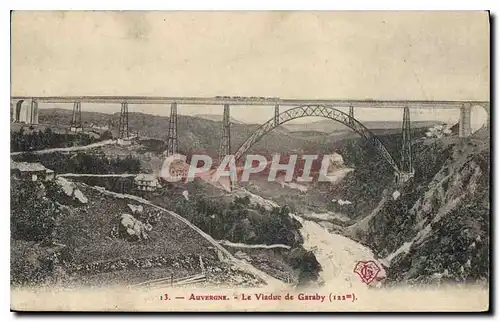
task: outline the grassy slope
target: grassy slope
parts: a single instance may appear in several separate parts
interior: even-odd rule
[[[234,200],[234,196],[214,187],[208,183],[200,180],[196,180],[188,184],[182,183],[169,184],[168,189],[146,194],[144,197],[154,203],[168,209],[175,209],[184,199],[182,192],[186,190],[189,192],[189,197],[192,203],[197,199],[203,199],[209,201],[220,202],[220,204],[228,204]],[[291,253],[287,250],[273,250],[261,249],[255,250],[244,248],[224,247],[234,254],[240,252],[245,253],[248,257],[251,264],[255,267],[275,278],[285,281],[294,282],[298,281],[300,270],[290,264],[290,259]],[[245,219],[232,222],[233,228],[245,225],[246,236],[255,233],[260,234],[256,239],[263,238],[256,227],[265,227],[269,221],[269,214],[260,213],[259,211],[249,208],[248,212],[252,214]],[[216,234],[209,229],[204,231],[217,239]],[[259,239],[256,244],[268,244]],[[241,242],[240,240],[232,240],[230,241]],[[186,218],[193,222],[192,218]],[[222,238],[230,240],[232,238]],[[249,244],[254,243],[250,241]]]
[[[160,212],[161,217],[148,234],[149,238],[144,241],[131,242],[116,238],[109,237],[113,227],[117,225],[119,216],[123,213],[130,213],[127,203],[138,204],[133,201],[109,196],[84,185],[76,183],[78,187],[90,201],[86,205],[62,207],[52,239],[67,246],[70,251],[70,259],[59,269],[50,274],[47,283],[54,283],[70,286],[87,285],[91,286],[120,284],[129,285],[157,278],[171,277],[176,278],[202,273],[199,258],[204,263],[207,280],[213,284],[248,285],[259,285],[261,280],[229,263],[221,262],[212,244],[185,223],[166,213],[150,206],[143,204],[144,212]],[[54,251],[53,247],[20,240],[11,240],[11,255],[12,269],[19,269],[22,273],[27,271],[19,265],[32,268],[33,272],[26,281],[31,282],[31,275],[41,272],[47,273],[53,269],[47,267],[43,270],[44,258],[49,258]],[[31,266],[24,264],[26,260],[31,261]]]
[[[82,262],[108,260],[125,256],[136,257],[151,255],[176,255],[189,253],[206,256],[212,253],[207,249],[210,245],[206,240],[183,223],[179,222],[169,215],[163,214],[162,218],[150,233],[148,241],[132,243],[118,239],[111,241],[106,238],[122,213],[130,213],[127,203],[134,203],[129,201],[103,195],[97,191],[81,186],[81,190],[89,199],[88,205],[71,209],[61,220],[56,235],[64,244],[76,245],[79,254],[78,261]],[[145,206],[145,211],[158,211]]]
[[[202,272],[198,265],[183,265],[183,259],[185,263],[188,257],[198,258],[200,256],[208,263],[218,263],[217,257],[209,242],[185,224],[166,214],[162,214],[161,219],[149,234],[149,239],[145,241],[131,242],[120,239],[109,238],[112,228],[117,225],[119,216],[123,213],[130,213],[125,200],[103,195],[99,192],[78,184],[81,190],[89,200],[89,204],[76,207],[64,207],[59,218],[52,238],[65,245],[71,250],[72,261],[66,272],[75,272],[69,276],[64,275],[60,282],[82,284],[123,283],[128,284],[158,277],[166,277],[174,274],[175,278]],[[79,268],[88,264],[103,262],[116,262],[120,260],[149,260],[159,256],[175,260],[180,266],[165,265],[161,267],[139,268],[126,270],[104,271],[97,269],[89,271],[81,271],[77,272]],[[16,258],[30,257],[35,266],[41,264],[37,262],[37,257],[49,251],[45,248],[36,245],[32,242],[12,240],[12,262],[16,263]],[[152,211],[150,207],[144,206],[145,212]]]

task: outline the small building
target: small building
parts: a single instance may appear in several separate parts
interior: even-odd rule
[[[120,138],[117,140],[117,144],[121,146],[128,146],[132,145],[132,140],[129,138]]]
[[[55,180],[55,174],[53,170],[47,168],[40,163],[17,162],[11,161],[11,176],[18,180],[44,181]]]
[[[46,168],[46,173],[45,180],[54,180],[55,178],[55,172],[53,170]]]
[[[92,122],[90,125],[90,128],[95,129],[107,131],[110,130],[109,126],[107,125],[102,126],[98,124]]]
[[[138,132],[130,132],[128,136],[127,137],[119,138],[118,137],[117,143],[118,145],[123,146],[127,146],[131,145],[140,138]]]
[[[140,191],[155,191],[160,185],[158,179],[155,175],[151,174],[138,174],[134,179],[134,184],[136,189]]]
[[[84,131],[83,127],[78,126],[80,127],[71,126],[70,128],[70,132],[79,133],[83,133]]]

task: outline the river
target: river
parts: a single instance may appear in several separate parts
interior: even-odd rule
[[[291,216],[302,223],[301,233],[304,239],[304,248],[313,252],[322,267],[322,271],[320,277],[324,283],[325,287],[356,287],[366,285],[361,280],[359,275],[353,271],[358,261],[373,261],[377,263],[381,270],[378,274],[378,277],[385,277],[385,272],[380,264],[375,258],[372,251],[365,246],[357,242],[339,234],[331,233],[325,228],[313,221],[305,219],[292,213]],[[381,281],[375,281],[370,285],[377,286],[381,285]]]
[[[332,233],[316,222],[304,218],[299,215],[293,214],[289,214],[303,225],[300,231],[304,239],[304,248],[314,253],[322,268],[320,275],[325,287],[362,287],[367,286],[362,281],[359,275],[353,271],[359,261],[374,261],[379,267],[381,271],[377,275],[378,278],[384,278],[386,273],[380,262],[376,260],[372,251],[367,247],[351,239],[336,233]],[[252,203],[259,204],[268,209],[280,206],[274,202],[252,193],[245,189],[240,189],[235,193],[240,196],[248,195]],[[369,285],[377,287],[381,285],[381,281],[374,281]],[[321,217],[321,214],[309,214],[308,217]]]

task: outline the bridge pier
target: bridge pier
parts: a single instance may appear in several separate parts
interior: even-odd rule
[[[19,100],[16,104],[14,115],[14,121],[16,122],[20,122],[22,121],[21,117],[22,113],[22,105],[24,101],[25,100]],[[23,114],[24,116],[26,115],[24,114]]]
[[[221,163],[225,156],[230,154],[230,143],[231,145],[230,138],[230,109],[229,104],[224,104],[224,110],[222,126],[221,135],[221,142],[219,152],[219,163],[220,161]]]
[[[31,103],[30,118],[30,124],[38,124],[38,117],[39,113],[38,106],[38,102],[36,99],[32,99]]]
[[[471,103],[464,103],[461,109],[460,109],[459,130],[459,137],[466,137],[471,135],[472,134],[471,123]]]
[[[167,143],[167,149],[166,153],[168,157],[177,153],[178,146],[177,123],[177,103],[172,103],[171,106],[170,116],[169,123],[169,127]]]
[[[12,122],[23,122],[27,124],[38,124],[39,122],[38,116],[39,114],[38,101],[35,99],[22,99],[17,101],[15,104],[12,104]]]
[[[490,122],[491,116],[490,104],[488,103],[489,104],[484,104],[483,107],[487,113],[487,119],[486,124],[485,124],[488,129],[490,128],[491,124]]]

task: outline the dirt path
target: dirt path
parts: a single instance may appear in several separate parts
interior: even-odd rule
[[[71,178],[72,177],[134,177],[138,175],[139,174],[86,174],[70,173],[67,173],[63,174],[58,174],[57,177]]]
[[[238,248],[262,249],[267,249],[280,248],[289,249],[292,247],[282,244],[274,244],[270,245],[256,244],[252,244],[236,243],[225,240],[217,241],[222,245]]]

